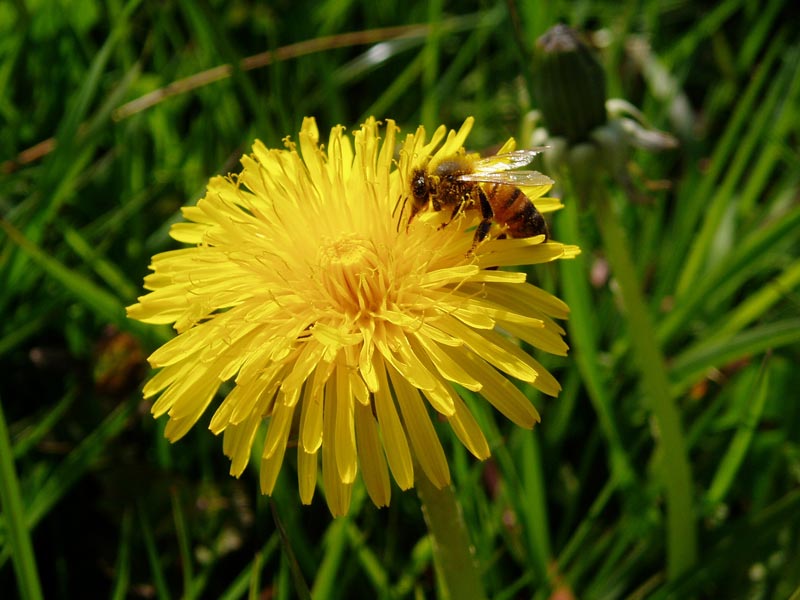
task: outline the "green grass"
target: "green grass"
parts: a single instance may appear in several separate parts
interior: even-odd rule
[[[633,152],[628,163],[633,186],[646,201],[633,203],[620,185],[606,180],[598,203],[563,180],[565,210],[552,217],[554,237],[584,249],[577,261],[535,270],[536,280],[570,302],[569,358],[539,357],[565,388],[557,400],[529,393],[544,417],[533,433],[515,428],[484,403],[466,397],[492,448],[491,461],[477,463],[442,427],[440,431],[488,597],[546,599],[568,588],[579,598],[800,598],[800,233],[800,45],[796,38],[798,11],[788,0],[765,2],[523,2],[471,4],[329,1],[262,3],[235,0],[19,2],[0,3],[0,469],[0,588],[22,598],[436,597],[433,551],[416,494],[394,490],[390,508],[377,510],[358,486],[349,517],[333,521],[319,493],[309,508],[299,504],[293,462],[287,459],[272,499],[260,497],[255,466],[235,480],[206,419],[174,447],[163,439],[164,423],[153,421],[140,393],[147,355],[172,335],[170,330],[126,320],[124,307],[135,301],[152,254],[178,246],[166,235],[181,206],[201,198],[210,176],[234,171],[255,137],[274,147],[298,131],[303,115],[315,115],[322,131],[338,122],[353,127],[369,115],[395,118],[405,131],[477,118],[469,144],[480,151],[513,136],[527,145],[531,48],[536,38],[559,20],[596,34],[610,95],[634,102],[654,125],[679,137],[680,148],[659,154]],[[689,489],[677,489],[670,457],[678,445],[688,460]],[[675,411],[680,440],[671,437],[652,398],[658,396]],[[698,557],[685,553],[695,537]]]

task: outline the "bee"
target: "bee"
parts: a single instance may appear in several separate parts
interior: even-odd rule
[[[483,158],[459,154],[441,160],[432,168],[425,166],[413,169],[410,179],[410,198],[411,202],[409,224],[419,212],[429,207],[435,211],[452,210],[450,218],[439,227],[445,227],[466,210],[479,209],[482,219],[475,231],[472,250],[487,237],[493,223],[499,225],[501,230],[499,237],[523,238],[543,235],[548,239],[548,229],[544,219],[531,200],[518,188],[529,186],[533,187],[552,186],[555,181],[536,171],[510,171],[528,164],[545,148],[534,148],[526,150],[519,150]]]

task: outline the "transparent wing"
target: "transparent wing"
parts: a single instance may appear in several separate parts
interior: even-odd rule
[[[479,159],[471,166],[476,173],[483,173],[503,171],[519,168],[528,164],[547,147],[535,147],[530,149],[518,150],[510,152]]]
[[[457,179],[464,181],[509,185],[518,187],[552,186],[555,182],[551,178],[536,171],[512,171],[508,172],[496,172],[472,173],[461,175]]]

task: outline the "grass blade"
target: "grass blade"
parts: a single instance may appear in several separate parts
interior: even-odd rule
[[[748,394],[753,400],[745,404],[745,413],[741,417],[740,423],[720,464],[715,474],[706,496],[706,501],[709,506],[713,506],[723,501],[741,466],[753,437],[768,397],[769,385],[769,371],[765,360],[756,383],[757,389],[754,394]]]
[[[12,447],[3,409],[0,402],[0,504],[3,510],[3,515],[8,534],[8,539],[20,596],[24,600],[39,600],[43,598],[30,531],[30,526],[26,516],[14,461]]]
[[[787,319],[750,329],[730,338],[696,345],[680,355],[674,360],[671,370],[671,378],[673,382],[673,392],[676,396],[681,394],[710,368],[721,366],[745,356],[758,354],[767,350],[773,350],[800,342],[800,319]]]

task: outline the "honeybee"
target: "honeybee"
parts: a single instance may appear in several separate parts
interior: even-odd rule
[[[487,237],[493,222],[501,227],[500,236],[522,238],[544,235],[547,240],[548,232],[545,220],[533,203],[519,188],[529,186],[552,186],[555,181],[536,171],[510,171],[528,164],[545,148],[534,148],[505,153],[485,158],[459,154],[442,159],[431,169],[427,165],[413,170],[410,178],[411,204],[408,224],[421,211],[429,207],[435,211],[452,210],[450,217],[440,228],[446,226],[466,210],[476,208],[480,210],[482,219],[475,231],[472,250]]]

